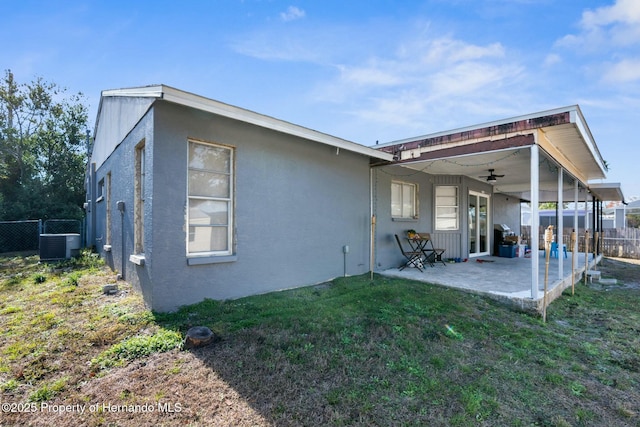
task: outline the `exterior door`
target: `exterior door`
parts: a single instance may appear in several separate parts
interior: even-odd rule
[[[481,256],[490,254],[490,237],[488,231],[488,224],[490,224],[489,211],[489,206],[490,196],[486,194],[470,191],[468,199],[468,237],[469,257]]]

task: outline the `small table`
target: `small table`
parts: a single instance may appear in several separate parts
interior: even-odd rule
[[[425,255],[425,260],[432,268],[435,262],[440,262],[446,266],[445,262],[442,258],[442,256],[446,250],[439,248],[435,248],[435,247],[429,233],[419,233],[412,238],[408,238],[409,243],[412,248],[417,251],[421,251]]]

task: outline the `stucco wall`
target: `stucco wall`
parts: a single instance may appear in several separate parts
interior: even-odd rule
[[[374,167],[372,174],[374,193],[373,205],[376,218],[375,258],[376,270],[382,270],[399,266],[405,260],[398,247],[394,234],[398,235],[407,250],[409,244],[403,240],[406,236],[406,230],[413,229],[419,232],[433,232],[433,177],[425,173],[397,166]],[[393,219],[391,213],[391,187],[392,181],[396,181],[417,184],[418,200],[418,217],[414,219]]]
[[[143,117],[117,148],[96,171],[95,186],[111,171],[111,187],[109,199],[105,194],[103,199],[95,204],[96,214],[96,247],[110,267],[121,274],[124,279],[141,291],[146,302],[149,306],[153,305],[152,281],[149,270],[129,262],[129,256],[133,253],[134,207],[135,148],[141,141],[145,140],[147,166],[149,170],[146,177],[145,188],[149,203],[146,203],[144,217],[146,250],[152,253],[151,229],[148,225],[153,215],[152,196],[154,187],[153,183],[151,166],[153,162],[153,109]],[[111,227],[111,251],[105,251],[107,227]],[[124,201],[124,214],[122,215],[116,206],[118,201]],[[110,204],[111,220],[107,225],[106,207]]]
[[[124,223],[126,279],[142,288],[147,303],[157,310],[166,311],[207,298],[226,299],[322,282],[344,274],[351,275],[366,273],[369,268],[369,159],[363,156],[173,104],[159,101],[99,170],[98,180],[112,169],[112,202],[123,199],[127,207]],[[187,138],[235,146],[235,261],[200,265],[187,265],[186,246]],[[127,260],[133,249],[133,185],[135,144],[146,137],[145,266],[136,266]],[[120,213],[113,207],[111,263],[120,271]],[[344,245],[350,246],[346,257],[343,251]]]
[[[520,235],[521,216],[520,199],[510,196],[506,196],[502,194],[494,194],[493,199],[493,223],[491,227],[493,230],[493,224],[505,224],[510,227],[513,234]]]
[[[468,195],[470,190],[490,196],[489,240],[493,239],[493,224],[497,221],[504,221],[519,231],[520,219],[519,200],[498,194],[492,194],[492,186],[481,181],[458,175],[431,175],[424,172],[393,166],[374,168],[373,174],[374,190],[374,210],[377,218],[375,249],[376,257],[376,269],[380,270],[400,266],[404,260],[393,235],[397,233],[408,250],[408,244],[404,239],[407,228],[431,233],[435,246],[446,250],[444,258],[465,258],[469,256],[468,232]],[[435,231],[435,197],[434,193],[436,185],[449,185],[458,187],[459,205],[459,230]],[[394,180],[418,184],[419,214],[417,219],[405,220],[391,219],[391,183]]]

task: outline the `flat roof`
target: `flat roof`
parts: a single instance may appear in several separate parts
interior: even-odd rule
[[[595,183],[593,184],[589,184],[588,187],[589,191],[598,199],[604,201],[617,201],[624,202],[624,196],[621,187],[621,183]]]

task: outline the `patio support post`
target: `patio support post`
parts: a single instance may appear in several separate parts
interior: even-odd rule
[[[564,254],[563,247],[564,242],[563,239],[564,220],[563,197],[563,169],[561,166],[558,170],[558,179],[557,200],[558,198],[557,207],[559,212],[558,219],[556,234],[556,238],[558,259],[558,279],[561,280],[563,279],[563,258]]]
[[[603,218],[603,208],[604,210],[603,200],[599,199],[599,216],[600,220],[599,231],[600,231],[599,236],[600,237],[599,241],[598,254],[602,254],[604,245],[603,244],[604,239]]]
[[[595,194],[592,193],[592,225],[593,237],[595,240],[595,236],[597,231],[597,216],[596,199]],[[594,261],[595,259],[595,251],[594,253]],[[595,244],[593,246],[595,249]]]
[[[579,237],[578,216],[579,191],[579,184],[577,179],[575,179],[574,192],[574,206],[573,225],[573,229]],[[572,250],[577,254],[578,243],[578,239],[576,239],[575,245]]]
[[[576,261],[578,253],[578,241],[579,237],[578,216],[579,185],[577,179],[575,179],[574,188],[574,204],[573,227],[573,231],[572,235],[575,236],[574,241],[572,241],[572,290],[575,283],[575,279]]]
[[[531,203],[531,255],[531,299],[538,300],[539,276],[539,148],[537,144],[531,145],[530,168],[530,181]]]

